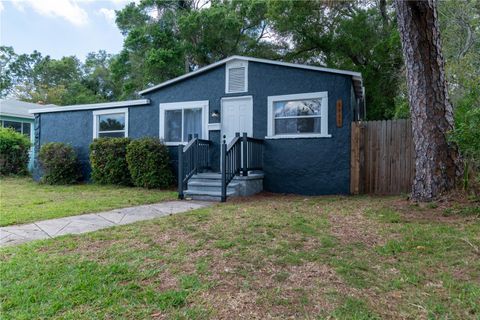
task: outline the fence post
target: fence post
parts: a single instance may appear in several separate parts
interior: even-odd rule
[[[242,166],[242,175],[244,176],[248,176],[248,145],[247,134],[245,131],[242,136],[242,143],[243,149],[242,153],[243,157]]]
[[[180,199],[184,199],[183,186],[183,147],[184,146],[180,145],[178,147],[178,198]]]
[[[224,139],[221,145],[221,162],[222,160],[221,167],[221,202],[225,202],[226,200],[226,192],[227,188],[226,183],[226,163],[227,165],[226,156],[227,146],[225,141]]]

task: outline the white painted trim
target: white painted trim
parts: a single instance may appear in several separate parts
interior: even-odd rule
[[[208,130],[211,131],[221,130],[221,123],[209,123],[208,126]]]
[[[128,137],[129,131],[128,132],[129,122],[129,116],[128,118],[129,109],[127,108],[124,108],[120,109],[111,109],[92,111],[93,117],[93,139],[99,138],[98,137],[98,116],[100,115],[113,114],[117,114],[124,113],[125,115],[125,128],[124,130],[104,131],[102,132],[116,132],[125,131],[125,137]]]
[[[239,93],[248,92],[248,61],[240,60],[231,60],[226,63],[225,68],[225,93],[228,94],[232,94]],[[229,90],[229,70],[233,68],[240,68],[242,67],[246,68],[245,69],[245,85],[244,90],[231,92]]]
[[[0,114],[0,116],[13,117],[20,118],[28,120],[31,120],[35,118],[33,115],[18,114],[6,112],[1,111]]]
[[[266,139],[284,139],[307,138],[321,138],[332,137],[328,132],[328,92],[324,91],[322,92],[314,92],[295,94],[272,96],[268,96],[267,101],[267,122],[267,135]],[[287,134],[275,135],[274,128],[274,115],[273,106],[274,102],[279,101],[297,100],[308,99],[314,99],[317,98],[322,98],[322,102],[320,118],[321,118],[321,133],[319,134],[314,133],[296,134]]]
[[[301,64],[297,64],[264,59],[242,56],[232,56],[201,68],[170,80],[164,82],[147,89],[140,91],[139,94],[142,95],[160,88],[207,71],[214,68],[233,60],[240,60],[256,62],[289,67],[310,70],[326,72],[331,73],[342,74],[352,76],[352,79],[356,88],[361,88],[363,85],[362,74],[358,72],[328,68]]]
[[[325,135],[321,134],[293,134],[289,135],[279,135],[271,136],[267,136],[264,138],[269,140],[282,139],[301,139],[305,138],[309,139],[316,138],[330,138],[333,136],[330,134]]]
[[[165,117],[165,110],[181,110],[195,108],[202,108],[202,119],[203,123],[202,128],[202,139],[208,139],[208,120],[209,100],[203,100],[201,101],[187,101],[183,102],[163,103],[159,103],[159,138],[168,146],[172,146],[185,145],[185,142],[169,142],[165,141],[164,136],[165,125],[164,121]],[[183,136],[183,122],[182,124],[182,138]],[[183,112],[182,114],[182,122],[183,120]]]
[[[146,105],[150,103],[150,99],[141,99],[137,100],[130,100],[114,102],[103,103],[89,104],[77,105],[63,106],[59,106],[46,108],[34,109],[30,109],[28,113],[36,114],[40,113],[61,112],[69,111],[90,110],[103,109],[107,108],[128,107],[139,106]]]

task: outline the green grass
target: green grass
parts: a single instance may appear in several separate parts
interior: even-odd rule
[[[232,318],[385,319],[399,318],[460,319],[478,319],[480,314],[480,221],[475,216],[459,214],[447,217],[443,215],[444,208],[417,208],[394,197],[317,197],[269,196],[249,201],[229,202],[183,214],[102,230],[92,233],[40,241],[0,250],[0,312],[5,319],[49,318],[58,319],[127,319],[150,318],[183,319]]]
[[[159,202],[176,198],[176,193],[172,191],[150,190],[139,188],[135,188],[86,184],[67,186],[51,186],[37,183],[28,178],[1,178],[0,183],[0,226],[25,223],[47,219],[62,217],[106,210],[143,204]]]

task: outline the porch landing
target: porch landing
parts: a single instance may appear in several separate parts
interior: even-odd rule
[[[200,173],[192,176],[189,180],[187,186],[187,190],[184,191],[185,198],[196,200],[221,201],[221,173],[208,172],[206,173]],[[231,182],[227,185],[227,197],[249,196],[261,192],[263,189],[263,182],[264,174],[260,171],[256,171],[254,172],[249,172],[248,176],[235,176]]]

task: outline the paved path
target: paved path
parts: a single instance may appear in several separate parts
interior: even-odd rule
[[[138,221],[147,220],[169,215],[188,211],[212,205],[208,202],[182,201],[169,201],[155,204],[139,206],[113,210],[105,212],[94,213],[40,221],[29,224],[9,226],[0,228],[0,247],[18,244],[34,240],[45,239],[52,238],[68,234],[79,234],[120,225],[129,224]]]

